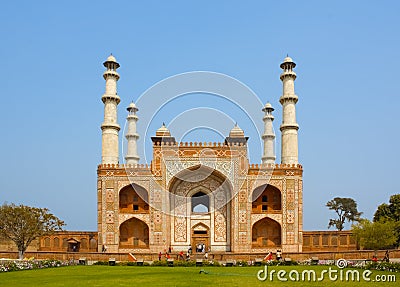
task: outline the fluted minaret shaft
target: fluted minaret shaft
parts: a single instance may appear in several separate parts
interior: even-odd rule
[[[283,108],[282,119],[282,123],[280,127],[281,133],[281,163],[286,164],[298,164],[298,131],[299,127],[296,121],[296,110],[295,106],[298,100],[297,96],[294,89],[294,82],[296,78],[296,74],[293,70],[296,65],[290,57],[286,57],[280,66],[283,71],[280,78],[283,83],[283,93],[279,100]]]
[[[267,103],[263,109],[261,110],[265,112],[264,118],[263,116],[264,126],[264,133],[262,136],[262,138],[264,142],[264,149],[263,153],[262,162],[264,164],[271,164],[275,163],[276,158],[275,153],[275,135],[273,127],[273,123],[274,117],[272,113],[274,110],[270,103]]]
[[[103,64],[106,68],[106,71],[102,74],[106,82],[105,92],[101,98],[104,105],[104,120],[101,126],[102,132],[102,164],[119,164],[119,153],[118,149],[119,141],[118,135],[120,128],[117,121],[117,107],[120,101],[120,98],[117,94],[117,82],[119,79],[119,75],[116,70],[121,66],[111,54]]]
[[[136,127],[138,119],[138,117],[136,113],[139,109],[134,105],[133,101],[126,110],[128,110],[127,123],[127,131],[125,135],[125,136],[127,140],[127,152],[125,157],[126,163],[127,164],[138,164],[140,159],[137,152],[137,141],[139,137],[138,133],[136,131]]]

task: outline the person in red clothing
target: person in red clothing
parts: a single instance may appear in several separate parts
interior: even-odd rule
[[[183,251],[180,251],[179,255],[179,259],[182,260],[184,260],[184,256]]]
[[[272,259],[272,252],[269,252],[264,258],[263,260],[266,261],[271,261]]]

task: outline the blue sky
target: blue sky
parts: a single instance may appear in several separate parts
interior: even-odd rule
[[[279,65],[288,52],[297,64],[296,92],[300,98],[297,106],[299,129],[300,162],[304,167],[304,230],[326,229],[330,217],[335,216],[325,206],[326,202],[336,196],[355,198],[365,217],[371,218],[379,203],[388,201],[390,195],[400,192],[398,177],[400,156],[399,141],[399,113],[400,97],[397,71],[400,64],[399,1],[117,1],[5,1],[0,12],[0,25],[2,65],[0,69],[1,89],[0,119],[3,126],[0,144],[0,201],[47,207],[66,222],[68,230],[96,230],[96,168],[101,159],[101,125],[103,114],[103,106],[100,98],[104,91],[103,62],[112,51],[121,65],[118,90],[121,98],[119,109],[119,123],[124,126],[126,106],[159,81],[176,74],[192,71],[211,71],[229,75],[251,88],[263,103],[270,101],[275,108],[275,127],[278,145],[281,110],[278,100],[282,91]],[[235,109],[224,102],[198,95],[201,105],[224,111],[246,131],[251,128]],[[192,98],[174,101],[154,121],[154,129],[164,120],[168,122],[181,112],[194,107]],[[186,140],[198,137],[217,139],[221,134],[203,130],[187,135]],[[260,150],[249,149],[253,163],[259,163]],[[250,132],[250,143],[260,141]],[[227,133],[231,126],[219,132]],[[261,110],[258,124],[262,124]]]

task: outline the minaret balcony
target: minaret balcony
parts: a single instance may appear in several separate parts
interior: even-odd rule
[[[280,79],[282,81],[287,77],[292,78],[294,81],[297,77],[297,76],[295,72],[293,71],[286,71],[282,73],[281,72]]]
[[[293,129],[297,130],[299,129],[299,125],[297,123],[294,123],[290,124],[281,124],[280,129],[281,131],[289,129]]]
[[[279,101],[282,105],[287,102],[294,102],[296,104],[298,101],[298,96],[295,94],[285,94],[280,97]]]
[[[120,128],[119,124],[115,123],[110,123],[106,122],[108,123],[103,123],[101,126],[101,128],[102,130],[107,129],[113,129],[119,131],[120,129]]]
[[[116,101],[117,104],[121,103],[120,102],[120,97],[116,94],[103,94],[102,98],[101,99],[103,103],[106,103],[108,101]]]
[[[120,77],[119,73],[114,70],[107,70],[103,73],[103,77],[105,80],[109,77],[115,77],[118,81]]]

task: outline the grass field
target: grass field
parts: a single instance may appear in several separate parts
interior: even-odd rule
[[[38,286],[42,287],[51,286],[83,286],[87,287],[106,286],[214,286],[222,287],[227,286],[344,286],[398,286],[399,282],[366,282],[361,279],[360,282],[347,282],[338,280],[334,282],[330,281],[326,274],[324,282],[281,282],[277,280],[275,275],[272,282],[268,279],[260,282],[257,278],[257,273],[262,267],[169,267],[125,266],[73,266],[71,267],[65,267],[23,271],[0,273],[0,286],[10,286],[14,287],[23,286]],[[268,273],[272,270],[284,270],[288,272],[292,270],[296,270],[300,273],[305,269],[314,270],[318,276],[325,269],[330,268],[325,266],[279,266],[277,267],[268,267]],[[372,271],[370,276],[371,280],[375,280],[376,276],[389,275],[396,275],[396,281],[400,280],[400,273]],[[199,273],[201,269],[209,274]],[[364,270],[360,270],[360,275],[363,271]]]

